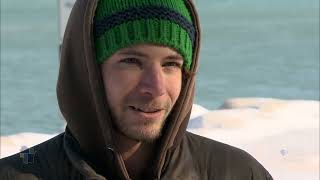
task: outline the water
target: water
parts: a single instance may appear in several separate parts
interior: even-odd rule
[[[282,0],[278,1],[274,0],[268,1],[246,0],[241,2],[229,0],[217,0],[215,1],[197,1],[199,6],[203,32],[203,44],[196,97],[196,102],[210,108],[218,107],[224,99],[234,97],[269,97],[289,99],[319,99],[319,1],[314,1]]]
[[[315,0],[271,0],[267,1],[257,0],[245,0],[241,1],[231,0],[196,0],[202,24],[203,36],[200,66],[197,81],[195,102],[207,108],[212,109],[219,107],[226,99],[237,97],[267,97],[289,99],[304,99],[319,100],[319,2]],[[58,71],[58,27],[57,2],[46,0],[34,0],[27,3],[21,0],[1,0],[1,135],[11,134],[28,131],[46,133],[54,133],[61,130],[63,123],[60,116],[55,93],[55,88]]]

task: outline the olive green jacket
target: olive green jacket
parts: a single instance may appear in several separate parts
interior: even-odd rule
[[[247,153],[241,150],[222,143],[218,142],[187,132],[182,139],[181,143],[176,148],[168,150],[165,163],[159,175],[150,176],[148,177],[146,173],[146,179],[177,180],[272,180],[270,174],[251,156]],[[41,179],[46,180],[99,180],[122,179],[129,179],[115,167],[116,160],[111,149],[109,151],[109,160],[104,168],[108,171],[105,177],[95,171],[93,167],[87,162],[86,156],[82,154],[78,143],[67,130],[67,132],[59,135],[50,140],[10,157],[0,160],[0,180],[37,180]],[[149,173],[153,170],[148,169]]]

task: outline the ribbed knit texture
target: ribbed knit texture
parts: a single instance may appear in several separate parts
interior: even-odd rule
[[[166,7],[173,10],[177,11],[191,22],[192,22],[192,20],[188,10],[183,0],[100,0],[96,11],[96,16],[97,20],[101,20],[104,16],[105,17],[109,16],[117,12],[132,8],[133,7],[137,7],[137,8],[149,6],[157,6]]]
[[[118,24],[108,29],[100,35],[95,37],[96,58],[97,62],[101,64],[119,49],[129,47],[136,44],[148,43],[152,44],[169,46],[174,49],[184,57],[184,65],[188,70],[191,67],[193,50],[193,43],[188,29],[184,29],[182,25],[170,20],[172,17],[165,19],[152,16],[149,18],[142,18],[137,15],[136,19],[132,20],[132,16],[127,18],[131,20]],[[181,15],[182,18],[186,19],[185,21],[192,25],[191,17],[185,5],[183,0],[100,0],[98,4],[94,21],[98,22],[111,17],[122,12],[123,11],[134,10],[138,8],[158,7],[172,11]],[[115,21],[123,22],[123,15],[119,21],[118,16]],[[99,28],[101,28],[101,24],[99,24]]]

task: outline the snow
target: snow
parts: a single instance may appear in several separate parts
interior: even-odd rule
[[[219,110],[213,110],[191,119],[188,127],[188,131],[225,143],[238,147],[245,150],[255,157],[271,174],[276,179],[284,179],[299,180],[303,179],[314,180],[319,180],[319,113],[320,101],[294,100],[285,100],[262,98],[239,98],[229,100],[224,103]]]

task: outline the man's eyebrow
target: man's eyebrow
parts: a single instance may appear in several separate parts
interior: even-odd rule
[[[120,51],[119,54],[122,55],[132,55],[142,57],[147,57],[149,56],[141,52],[131,49],[127,49],[127,50]]]
[[[122,55],[131,55],[135,56],[148,58],[149,56],[146,54],[142,52],[132,49],[126,49],[121,51],[117,54]],[[174,60],[179,60],[183,61],[183,57],[179,54],[177,53],[178,54],[173,54],[169,55],[166,57],[165,58],[165,59]]]
[[[175,60],[179,60],[183,61],[183,57],[181,55],[177,54],[172,54],[174,55],[170,55],[166,57],[166,59]]]

